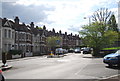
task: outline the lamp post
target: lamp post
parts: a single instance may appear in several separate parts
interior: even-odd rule
[[[2,58],[2,20],[0,20],[0,61]],[[1,15],[0,16],[2,17],[2,1],[0,4],[0,13]]]
[[[0,20],[0,59],[2,59],[2,22]]]
[[[91,16],[87,16],[89,17],[85,17],[83,18],[86,19],[88,18],[89,20],[89,27],[91,23]]]

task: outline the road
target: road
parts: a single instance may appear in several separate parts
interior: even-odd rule
[[[91,58],[91,56],[86,54],[85,55],[81,54],[78,54],[70,53],[66,56],[59,58],[47,58],[46,56],[40,57],[41,56],[33,57],[29,57],[21,59],[11,60],[13,61],[8,61],[8,65],[12,65],[13,67],[12,69],[4,71],[4,73],[3,73],[6,79],[98,79],[105,78],[110,76],[117,75],[118,73],[118,69],[116,68],[111,68],[105,67],[108,65],[106,65],[102,62],[102,58]]]

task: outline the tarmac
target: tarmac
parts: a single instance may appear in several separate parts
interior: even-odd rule
[[[120,74],[116,75],[115,75],[104,78],[97,80],[95,81],[120,81]],[[3,66],[2,60],[0,60],[0,67],[3,71],[8,70],[10,70],[13,66],[12,65],[8,65],[7,66],[7,63],[5,67],[1,67]],[[35,57],[24,57],[26,58],[21,58],[15,59],[7,60],[7,62],[17,61],[22,60],[33,59]],[[43,57],[45,56],[40,56]],[[48,56],[47,58],[49,58]],[[62,56],[61,55],[61,57],[62,57]]]

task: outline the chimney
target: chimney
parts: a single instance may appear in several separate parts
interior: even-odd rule
[[[34,22],[31,22],[30,26],[32,27],[30,28],[34,28]]]
[[[22,25],[25,26],[25,23],[23,21]]]
[[[72,37],[72,32],[71,35]]]
[[[37,29],[39,29],[37,25],[36,28]]]
[[[59,34],[61,34],[61,30],[60,29]]]
[[[46,30],[46,26],[44,24],[43,29]]]
[[[14,23],[18,25],[19,23],[19,19],[17,15],[14,20],[16,22]]]
[[[65,35],[67,35],[67,32],[65,32]]]
[[[53,27],[52,32],[54,32],[55,34],[55,29]]]

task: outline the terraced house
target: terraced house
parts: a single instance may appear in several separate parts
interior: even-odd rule
[[[47,54],[48,52],[47,39],[46,41],[47,37],[53,36],[57,36],[61,37],[62,41],[58,44],[60,44],[59,46],[66,49],[73,48],[77,47],[75,46],[80,46],[81,42],[80,37],[79,39],[79,35],[67,34],[67,32],[63,33],[62,33],[61,29],[59,32],[55,32],[55,31],[54,27],[52,31],[48,31],[45,26],[45,24],[42,28],[37,26],[35,28],[34,22],[31,22],[30,25],[26,25],[25,23],[20,24],[20,19],[17,17],[15,17],[14,21],[9,20],[6,18],[2,18],[4,19],[0,18],[0,19],[2,22],[1,28],[2,30],[1,35],[2,33],[1,37],[2,39],[2,43],[0,44],[2,49],[2,52],[8,52],[10,50],[22,50],[22,55],[19,57],[31,56],[36,55],[40,55]],[[11,57],[12,59],[12,56]]]

